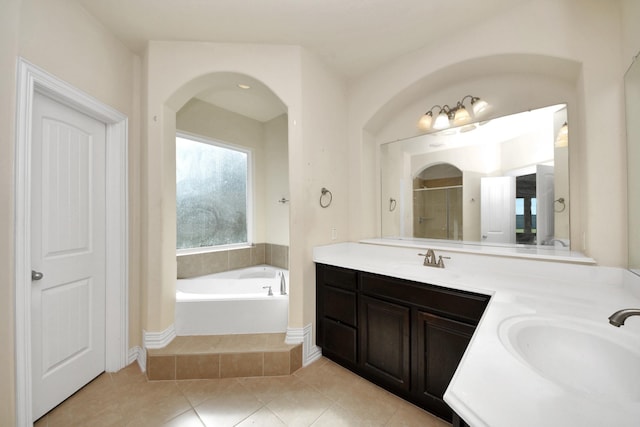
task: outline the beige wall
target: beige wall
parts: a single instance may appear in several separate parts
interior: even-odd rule
[[[291,261],[291,327],[301,327],[313,321],[315,309],[312,247],[331,242],[331,230],[335,228],[339,241],[374,236],[380,209],[369,183],[376,170],[375,134],[381,126],[372,119],[387,106],[393,112],[433,93],[433,88],[412,86],[443,68],[475,58],[493,58],[505,54],[549,55],[581,65],[575,84],[577,112],[572,120],[579,123],[575,136],[581,148],[571,163],[579,163],[578,194],[582,208],[581,227],[586,233],[586,251],[604,265],[625,264],[624,164],[622,114],[622,75],[639,46],[638,16],[640,11],[636,1],[606,2],[591,0],[544,0],[527,2],[464,31],[453,33],[446,42],[408,54],[348,84],[304,49],[293,46],[152,42],[140,60],[72,0],[0,0],[0,199],[0,308],[0,341],[4,346],[0,356],[0,425],[14,425],[13,222],[13,176],[16,56],[20,55],[129,116],[130,248],[130,346],[141,344],[141,330],[161,331],[173,322],[175,247],[172,237],[172,174],[171,142],[175,128],[175,112],[200,89],[206,88],[208,75],[217,71],[241,72],[256,77],[272,89],[288,107]],[[327,210],[318,207],[321,186],[333,192],[333,204]],[[500,61],[485,63],[487,73],[500,72]],[[447,84],[454,85],[466,77],[458,74]],[[614,207],[606,211],[599,209],[603,204]]]
[[[346,236],[346,194],[337,191],[346,179],[345,135],[346,131],[346,99],[344,82],[306,51],[294,46],[256,45],[154,41],[149,44],[145,57],[146,77],[144,91],[143,114],[148,118],[145,128],[145,146],[143,156],[143,201],[147,225],[143,232],[145,299],[143,311],[143,329],[153,332],[163,331],[173,323],[175,300],[175,184],[168,181],[168,176],[174,177],[175,159],[175,112],[197,93],[211,86],[217,72],[232,72],[244,74],[261,81],[287,106],[288,116],[290,220],[290,327],[302,327],[313,320],[315,307],[312,247],[317,244],[330,242],[331,224]],[[318,199],[321,187],[333,185],[335,193],[332,208],[319,215]]]
[[[271,120],[264,124],[265,160],[265,174],[261,177],[266,183],[266,190],[264,194],[266,217],[265,242],[285,246],[289,246],[289,203],[278,203],[282,198],[289,199],[289,172],[288,137],[287,133],[288,125],[287,115],[283,114]]]
[[[572,177],[572,207],[579,214],[573,219],[572,228],[576,226],[577,236],[571,234],[575,249],[582,250],[603,265],[622,266],[626,264],[626,244],[625,183],[622,87],[620,9],[618,3],[593,0],[543,0],[517,4],[489,20],[457,33],[447,40],[401,57],[352,83],[350,88],[349,131],[351,168],[350,239],[369,237],[379,232],[376,228],[375,200],[364,193],[376,169],[363,160],[374,150],[364,139],[376,134],[384,115],[379,114],[392,105],[391,112],[429,96],[438,89],[429,86],[428,78],[434,77],[445,87],[455,86],[469,78],[500,73],[509,57],[520,57],[529,71],[564,79],[575,86],[575,102],[569,112],[572,125],[571,169]],[[536,106],[526,96],[511,100],[512,108],[522,111]],[[554,71],[549,70],[549,62],[565,61],[566,66]],[[455,71],[443,77],[439,72],[449,67]],[[455,66],[470,61],[474,67],[463,68]],[[413,123],[423,112],[415,111]],[[435,103],[425,101],[426,109]],[[490,98],[492,93],[482,93],[483,97]],[[614,208],[602,210],[602,205]],[[604,175],[595,171],[608,171]],[[407,135],[414,131],[407,129]]]
[[[18,52],[20,1],[0,0],[0,72],[0,201],[0,271],[0,342],[2,346],[0,353],[0,425],[10,426],[15,424],[14,321],[14,298],[13,211],[14,138],[16,57]]]
[[[0,425],[11,425],[15,423],[14,325],[13,226],[13,175],[14,165],[15,73],[17,57],[22,57],[118,110],[129,117],[129,138],[130,256],[129,260],[130,276],[130,346],[140,345],[139,298],[139,206],[137,202],[139,198],[137,167],[139,160],[137,97],[139,89],[139,59],[73,1],[63,0],[35,0],[9,1],[3,0],[1,4],[0,23],[0,147],[0,194],[3,201],[0,208],[1,240],[0,251],[1,267],[0,310],[0,342],[4,343],[0,357]]]

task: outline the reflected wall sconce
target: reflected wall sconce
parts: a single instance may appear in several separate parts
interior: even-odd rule
[[[555,147],[558,148],[567,147],[568,145],[568,124],[569,123],[565,122],[564,123],[558,132],[555,142]]]
[[[468,123],[472,120],[472,116],[467,109],[464,104],[467,99],[470,100],[469,104],[474,118],[483,113],[488,107],[488,103],[478,97],[470,95],[465,95],[453,108],[446,104],[442,106],[436,104],[428,110],[420,119],[417,126],[422,130],[427,131],[433,129],[439,130],[446,129],[452,126],[460,126]],[[434,111],[438,108],[438,112],[434,120]]]

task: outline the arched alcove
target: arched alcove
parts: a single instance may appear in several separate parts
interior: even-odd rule
[[[233,88],[229,85],[241,83],[252,87],[251,91],[258,91],[259,95],[244,101],[253,104],[266,100],[282,112],[272,120],[277,121],[278,132],[286,139],[283,149],[276,158],[266,159],[268,151],[262,147],[263,166],[257,167],[262,170],[252,178],[261,191],[254,191],[254,202],[262,212],[254,222],[268,216],[280,224],[276,227],[262,223],[254,226],[254,230],[261,230],[256,240],[248,243],[266,243],[266,230],[281,229],[283,238],[276,243],[286,251],[282,257],[288,262],[289,219],[289,203],[277,203],[282,198],[289,200],[288,172],[289,168],[288,143],[298,136],[290,134],[299,107],[293,106],[293,118],[289,104],[291,88],[283,84],[285,80],[267,71],[254,73],[231,71],[242,67],[235,66],[224,70],[217,70],[220,65],[210,64],[206,72],[202,67],[184,68],[188,73],[162,73],[163,64],[171,63],[170,55],[164,53],[150,68],[147,84],[148,94],[144,110],[148,115],[146,134],[146,148],[144,153],[146,170],[143,174],[145,230],[142,243],[144,256],[143,275],[144,286],[141,297],[144,302],[141,316],[144,330],[143,341],[146,348],[158,348],[167,345],[175,335],[175,299],[177,270],[176,249],[176,134],[180,120],[179,112],[186,108],[197,115],[208,113],[200,107],[223,114],[216,125],[207,122],[200,129],[216,129],[223,136],[207,135],[205,131],[191,130],[194,134],[223,140],[228,143],[241,145],[242,132],[238,133],[229,117],[233,117],[238,123],[250,121],[267,133],[271,130],[270,121],[243,117],[241,105],[234,104],[228,92]],[[265,178],[266,171],[278,169],[281,176],[279,189],[271,194]],[[199,97],[211,96],[216,94],[224,96],[216,98],[219,105],[209,103]],[[267,161],[277,165],[269,168],[264,165]]]
[[[361,145],[363,158],[375,159],[375,162],[363,163],[362,167],[368,182],[382,182],[379,168],[381,147],[390,142],[407,139],[425,133],[416,126],[421,116],[434,105],[454,104],[466,95],[478,96],[490,103],[490,110],[480,119],[486,121],[514,113],[526,111],[557,104],[567,104],[568,120],[572,125],[572,145],[569,150],[571,194],[577,195],[573,201],[576,210],[571,212],[572,235],[579,233],[580,228],[579,207],[582,202],[579,189],[582,171],[580,161],[582,147],[583,123],[579,118],[582,113],[580,80],[582,64],[572,59],[534,54],[501,54],[474,58],[443,66],[426,73],[403,87],[378,106],[371,105],[371,114],[363,123]],[[384,230],[390,219],[385,217],[388,203],[388,187],[383,183],[370,200],[371,212],[383,212],[374,219],[365,217],[363,223],[373,223],[375,231]],[[465,221],[468,233],[465,239],[475,234],[476,225],[471,221]],[[470,203],[471,198],[466,198],[464,203]],[[405,227],[410,222],[404,218]]]
[[[173,94],[166,103],[172,109],[176,108],[175,127],[181,142],[175,150],[178,155],[176,166],[181,172],[176,187],[176,223],[178,240],[177,259],[177,278],[189,278],[265,264],[288,270],[289,236],[288,119],[286,106],[272,90],[260,81],[243,73],[227,72],[214,72],[186,83]],[[210,169],[228,170],[226,165],[207,158],[192,158],[197,154],[211,153],[219,151],[245,153],[240,156],[247,159],[246,186],[211,172]],[[175,324],[177,335],[189,334],[196,326],[187,324],[177,306]],[[212,241],[211,247],[188,246],[190,240],[198,240],[199,230],[208,230],[202,241]],[[226,333],[223,325],[211,325],[210,330],[216,333]],[[230,173],[229,178],[243,179],[244,173]],[[204,175],[209,176],[213,184],[207,185],[201,180]],[[220,180],[219,191],[211,192],[212,185]],[[244,333],[261,332],[260,324]],[[238,319],[249,317],[249,313],[237,312]],[[262,332],[286,332],[284,323],[279,331],[270,330]],[[237,228],[238,234],[229,231]],[[231,189],[236,187],[240,193]]]

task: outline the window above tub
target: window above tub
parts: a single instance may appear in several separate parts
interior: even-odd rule
[[[178,132],[176,139],[176,203],[177,253],[218,249],[248,245],[251,237],[250,219],[252,214],[251,193],[251,151],[217,141]]]

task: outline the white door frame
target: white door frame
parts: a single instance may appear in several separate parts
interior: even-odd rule
[[[128,227],[127,196],[127,117],[119,112],[19,57],[18,65],[16,134],[15,149],[15,189],[14,196],[15,218],[15,270],[15,338],[16,392],[16,420],[19,427],[32,425],[31,336],[31,172],[31,145],[33,94],[39,92],[63,104],[76,109],[106,124],[106,348],[106,371],[113,372],[125,367],[128,361]]]

